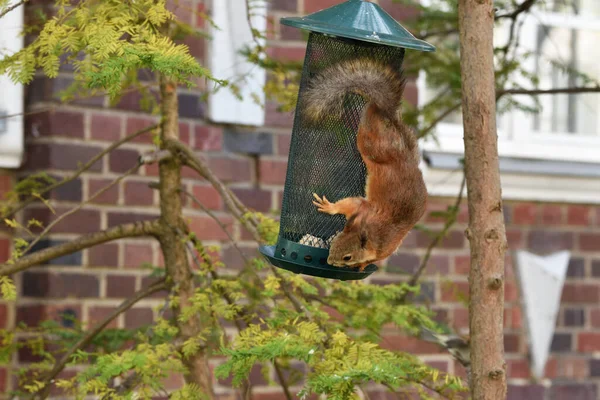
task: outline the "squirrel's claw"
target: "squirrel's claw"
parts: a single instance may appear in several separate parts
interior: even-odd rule
[[[317,205],[317,210],[320,212],[331,214],[336,214],[336,211],[334,205],[327,200],[325,196],[320,197],[315,193],[313,193],[313,197],[317,200],[312,202],[316,207]]]

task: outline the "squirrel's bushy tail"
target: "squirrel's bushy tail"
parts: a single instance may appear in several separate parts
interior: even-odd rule
[[[365,97],[391,118],[398,118],[405,83],[405,79],[402,73],[383,63],[367,58],[359,58],[338,63],[326,68],[319,74],[312,78],[309,85],[303,94],[303,100],[305,116],[312,120],[318,120],[326,115],[331,114],[338,116],[342,116],[344,98],[347,93],[355,93]]]

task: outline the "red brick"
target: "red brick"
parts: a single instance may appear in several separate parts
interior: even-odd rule
[[[517,307],[512,307],[510,308],[505,308],[504,313],[504,324],[506,328],[520,329],[523,325],[521,308]]]
[[[158,279],[155,277],[149,276],[145,276],[147,277],[142,278],[141,285],[142,288],[146,288],[156,283]],[[164,298],[170,293],[166,290],[160,290],[162,291],[156,292],[149,297],[153,298]],[[194,268],[195,264],[191,267]]]
[[[523,248],[524,236],[523,232],[521,230],[513,229],[508,228],[506,231],[506,236],[508,244],[510,249],[519,249]]]
[[[333,6],[345,2],[342,0],[305,0],[304,11],[306,13],[311,13],[319,11]]]
[[[114,311],[114,307],[108,307],[97,306],[93,307],[90,307],[88,311],[88,317],[89,327],[95,326],[103,321]],[[118,318],[114,318],[106,327],[113,329],[118,328]]]
[[[80,138],[84,138],[84,116],[82,112],[60,110],[62,111],[52,111],[34,114],[28,117],[26,122],[28,127],[28,131],[35,135],[43,136]]]
[[[530,379],[530,367],[528,361],[524,359],[519,359],[517,360],[507,360],[507,372],[509,377],[513,378]]]
[[[0,173],[0,200],[4,199],[4,198],[8,192],[12,190],[12,177],[13,176],[2,173],[1,175]]]
[[[215,220],[208,216],[191,217],[190,227],[191,231],[195,233],[200,240],[228,240],[228,236],[226,234]],[[231,232],[233,225],[233,220],[229,217],[219,217],[221,223]]]
[[[600,251],[600,233],[579,233],[579,248],[584,251]]]
[[[190,124],[187,122],[180,122],[179,125],[179,137],[180,141],[188,145],[190,145],[191,141]]]
[[[124,249],[125,253],[124,263],[126,268],[136,268],[140,267],[144,263],[152,264],[153,260],[153,252],[151,244],[130,244],[126,244]]]
[[[153,313],[151,308],[134,308],[129,310],[125,314],[125,328],[129,329],[133,329],[148,325],[153,322]]]
[[[119,185],[115,184],[98,196],[93,199],[90,203],[93,204],[104,204],[117,205],[119,198]],[[102,190],[114,180],[106,179],[90,179],[88,182],[88,199],[98,192]]]
[[[289,134],[279,134],[281,135],[276,135],[277,147],[277,154],[282,155],[288,155],[289,153],[291,141],[291,135]]]
[[[5,329],[8,325],[8,306],[5,304],[0,304],[0,329]]]
[[[237,189],[232,189],[233,193],[237,196],[246,207],[252,210],[263,212],[268,212],[272,210],[271,204],[272,202],[272,192],[270,191],[252,188],[241,188]]]
[[[149,117],[128,117],[126,121],[126,136],[150,126],[157,123],[157,119]],[[143,134],[134,139],[132,142],[143,143],[153,143],[153,131],[150,131]]]
[[[99,296],[99,281],[97,277],[89,274],[65,273],[56,274],[52,273],[36,273],[26,272],[23,276],[23,284],[22,289],[23,295],[27,297],[46,298],[64,298],[68,297],[81,298],[91,298]]]
[[[212,186],[207,186],[193,185],[193,196],[204,206],[208,209],[213,210],[220,210],[222,207],[222,200],[220,195],[216,189]],[[194,202],[192,202],[192,208],[201,208]]]
[[[166,5],[166,9],[175,14],[176,18],[180,21],[188,25],[193,24],[192,17],[194,15],[191,0],[167,0]]]
[[[302,40],[303,35],[303,31],[294,27],[289,26],[281,24],[279,25],[280,31],[280,36],[281,40],[288,41],[297,41]]]
[[[109,212],[107,217],[108,221],[108,227],[111,227],[122,224],[131,223],[139,221],[145,221],[157,219],[159,215],[153,214],[143,214],[127,212]]]
[[[509,282],[505,280],[505,295],[504,293],[505,298],[505,302],[512,302],[518,300],[519,296],[519,294],[517,286],[514,282]]]
[[[264,160],[260,160],[259,167],[260,183],[271,184],[283,185],[285,182],[287,166],[287,161],[282,161],[266,160],[262,159]]]
[[[561,299],[561,302],[576,303],[588,303],[592,304],[597,303],[600,299],[599,287],[594,284],[571,283],[567,282],[564,286]]]
[[[559,225],[564,223],[564,216],[563,207],[558,205],[545,205],[542,209],[542,223],[546,225]]]
[[[459,249],[464,247],[465,243],[465,236],[463,231],[455,231],[457,230],[448,232],[438,245],[439,248],[452,249]],[[423,248],[427,248],[435,238],[429,234],[422,231],[416,231],[417,247]],[[432,232],[434,234],[438,234],[433,232]]]
[[[517,353],[519,352],[520,344],[520,336],[517,334],[504,334],[504,344],[505,352],[508,353]]]
[[[304,46],[300,47],[288,47],[274,46],[270,46],[267,50],[267,54],[274,59],[278,61],[287,62],[301,62],[304,60],[306,49]]]
[[[404,21],[408,21],[416,18],[419,14],[419,8],[415,6],[408,4],[404,4],[400,2],[393,0],[380,0],[379,3],[381,7],[395,19],[400,22]]]
[[[73,170],[78,169],[81,165],[86,163],[103,150],[99,147],[95,146],[55,143],[35,143],[28,147],[27,155],[25,165],[25,169],[47,169],[49,168],[61,170]],[[99,160],[87,170],[91,172],[100,172],[102,169],[102,161]]]
[[[106,278],[106,298],[129,298],[135,291],[135,287],[136,277],[132,276],[114,275],[108,275]]]
[[[196,26],[201,29],[203,29],[205,25],[206,12],[204,3],[198,3],[196,13],[194,14],[196,18]]]
[[[551,379],[556,378],[558,373],[558,360],[555,358],[550,357],[547,362],[544,371],[544,377]]]
[[[104,243],[106,244],[97,245],[88,249],[88,265],[91,267],[118,267],[119,251],[119,246],[115,243]]]
[[[443,353],[444,349],[433,343],[421,340],[417,338],[403,335],[394,334],[392,335],[384,335],[381,342],[381,347],[388,350],[407,352],[413,354],[434,354]]]
[[[27,305],[18,305],[16,311],[16,323],[23,323],[30,327],[38,326],[45,321],[52,321],[61,322],[66,319],[68,315],[77,319],[81,318],[82,311],[80,304],[31,304]],[[70,319],[69,322],[73,322]]]
[[[513,210],[513,222],[516,224],[532,225],[536,223],[537,211],[537,205],[532,203],[520,203],[514,205]]]
[[[600,328],[600,309],[592,309],[590,312],[590,318],[591,326],[594,328]]]
[[[206,41],[204,37],[193,35],[188,35],[181,41],[177,40],[177,43],[182,43],[188,46],[189,52],[192,56],[199,60],[203,60],[205,57],[206,45]]]
[[[589,378],[588,360],[580,357],[574,356],[576,357],[561,357],[560,362],[558,365],[558,370],[557,377],[561,378],[582,379]]]
[[[217,176],[219,178],[225,182],[243,182],[250,181],[252,168],[251,167],[252,163],[249,159],[243,158],[215,157],[210,157],[208,161],[209,166]]]
[[[123,149],[115,149],[110,153],[109,158],[109,168],[111,172],[124,173],[130,170],[138,164],[140,154],[137,150]]]
[[[403,94],[403,100],[409,103],[414,106],[418,106],[418,94],[419,92],[415,81],[414,80],[410,80],[406,82],[406,85]]]
[[[194,148],[198,150],[205,151],[220,151],[222,148],[222,139],[223,133],[221,128],[211,126],[201,125],[195,125],[194,129],[195,143]]]
[[[441,285],[441,300],[444,302],[459,302],[461,303],[469,297],[469,286],[467,282],[448,282]]]
[[[268,126],[281,127],[285,127],[289,128],[293,126],[294,113],[291,111],[284,112],[280,111],[279,106],[276,102],[270,101],[266,101],[265,110],[265,125]]]
[[[9,239],[0,238],[0,263],[2,263],[8,260],[10,256],[10,243]]]
[[[600,351],[600,333],[580,332],[578,336],[578,341],[577,339],[578,347],[578,352],[589,352]]]
[[[81,234],[85,233],[94,232],[100,229],[100,213],[98,210],[86,209],[82,209],[66,217],[56,224],[51,230],[52,233],[77,233]],[[25,212],[25,220],[29,220],[33,218],[41,222],[45,227],[69,209],[63,207],[59,208],[55,208],[56,215],[46,208],[28,209]],[[39,231],[39,228],[32,228],[33,231]]]
[[[567,221],[569,225],[577,225],[584,226],[591,225],[592,221],[591,214],[591,208],[587,206],[577,205],[569,205],[567,209]]]
[[[121,132],[121,116],[117,114],[93,114],[91,118],[91,138],[97,140],[112,141],[118,141],[122,137]]]
[[[0,393],[6,393],[8,388],[8,373],[6,368],[0,368]]]
[[[148,182],[142,182],[130,181],[125,183],[125,205],[151,206],[154,202],[154,195],[155,191],[148,186]]]
[[[470,256],[468,255],[458,255],[460,256],[455,256],[454,261],[454,272],[457,274],[464,275],[468,275],[470,271]]]

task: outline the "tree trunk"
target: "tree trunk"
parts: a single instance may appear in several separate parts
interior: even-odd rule
[[[160,203],[162,231],[159,238],[168,277],[171,278],[179,296],[179,304],[174,312],[178,318],[180,311],[190,305],[190,300],[194,294],[193,276],[189,264],[186,246],[182,237],[184,224],[182,209],[180,188],[182,184],[181,179],[181,160],[176,156],[160,162]],[[179,141],[178,122],[177,84],[162,77],[160,81],[162,122],[161,137],[162,143],[168,140]],[[198,385],[206,395],[206,399],[213,399],[212,377],[207,358],[201,350],[189,358],[184,359],[188,372],[185,377],[186,382]],[[182,340],[197,336],[201,330],[200,316],[195,316],[186,322],[182,322],[177,318],[180,334]]]
[[[506,243],[499,170],[495,110],[495,89],[493,55],[494,8],[492,0],[460,0],[458,7],[461,60],[462,98],[465,152],[465,171],[467,180],[469,211],[469,227],[466,232],[471,248],[471,263],[469,280],[470,290],[471,393],[474,400],[489,399],[506,399],[506,382],[503,342],[504,284],[504,259]]]

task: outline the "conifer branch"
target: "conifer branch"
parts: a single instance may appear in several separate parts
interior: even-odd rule
[[[59,187],[76,179],[84,172],[91,168],[95,163],[115,149],[141,135],[159,127],[161,124],[155,124],[139,130],[115,142],[92,158],[69,176],[40,190],[38,194],[40,197],[45,194]],[[27,199],[19,203],[3,215],[3,217],[8,217],[13,215],[24,208],[28,205],[36,201],[37,197],[32,196]]]
[[[66,366],[72,356],[76,351],[84,348],[89,345],[96,336],[100,333],[115,319],[120,315],[128,310],[141,300],[168,288],[165,277],[164,278],[137,292],[131,297],[123,302],[106,317],[103,321],[98,324],[90,331],[76,342],[60,359],[56,361],[53,368],[44,379],[44,387],[40,392],[32,394],[29,399],[35,399],[39,393],[42,399],[48,396],[50,389],[50,384]]]
[[[28,2],[30,0],[21,0],[16,3],[10,6],[9,6],[0,12],[0,18],[4,17],[7,14],[18,7]]]
[[[7,276],[27,269],[33,266],[45,263],[50,260],[84,249],[107,242],[128,237],[158,236],[160,231],[160,224],[158,220],[151,221],[141,221],[133,223],[116,226],[103,231],[87,234],[70,241],[30,254],[13,262],[7,262],[0,264],[0,276]]]

